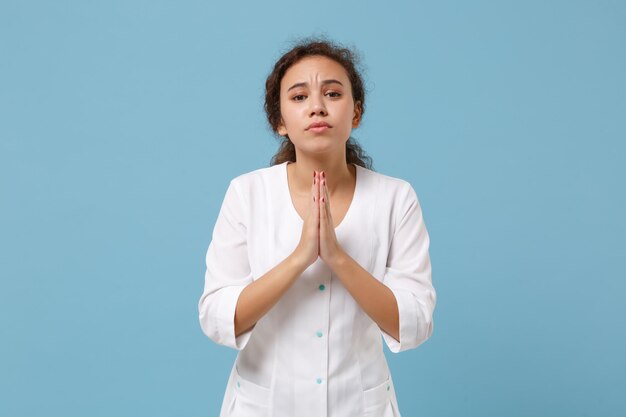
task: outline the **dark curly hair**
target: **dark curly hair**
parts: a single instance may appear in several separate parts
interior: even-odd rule
[[[272,71],[266,79],[264,109],[271,129],[281,141],[277,152],[271,159],[271,166],[287,161],[296,162],[295,146],[287,136],[278,135],[278,127],[281,121],[280,102],[280,86],[283,76],[290,67],[305,57],[312,56],[323,56],[331,59],[343,66],[347,73],[352,86],[352,96],[355,103],[360,101],[361,111],[361,119],[365,109],[365,90],[362,77],[357,67],[359,60],[357,50],[341,46],[323,37],[309,37],[296,41],[294,46],[280,57],[276,62]],[[372,170],[372,160],[351,135],[346,144],[346,162],[356,164]]]

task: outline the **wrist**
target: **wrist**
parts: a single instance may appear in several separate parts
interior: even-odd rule
[[[305,271],[309,265],[305,262],[305,258],[301,256],[296,250],[289,255],[286,260],[289,263],[290,267],[295,269],[301,273]]]
[[[339,268],[340,268],[346,264],[350,259],[349,255],[346,252],[341,249],[340,248],[330,260],[329,258],[328,266],[334,271]]]

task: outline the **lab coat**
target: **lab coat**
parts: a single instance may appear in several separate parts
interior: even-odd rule
[[[400,341],[396,340],[382,330],[361,308],[326,264],[319,258],[305,270],[273,307],[249,330],[235,338],[234,315],[239,294],[250,283],[262,276],[292,253],[300,240],[303,221],[292,203],[287,180],[287,162],[279,164],[245,173],[231,180],[224,197],[206,254],[205,286],[198,304],[201,329],[213,342],[238,350],[227,384],[219,417],[359,417],[401,417],[394,385],[383,350],[383,341],[394,354],[417,347],[432,335],[436,292],[432,285],[428,234],[417,195],[409,182],[356,165],[356,186],[351,205],[335,232],[340,246],[360,265],[392,290],[399,307]]]

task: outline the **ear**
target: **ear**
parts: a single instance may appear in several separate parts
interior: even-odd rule
[[[279,135],[284,136],[288,133],[283,121],[282,122],[282,117],[281,120],[278,126],[277,131]]]
[[[362,112],[361,102],[357,101],[356,103],[355,101],[354,112],[354,116],[352,122],[352,126],[353,128],[357,128],[360,124]]]

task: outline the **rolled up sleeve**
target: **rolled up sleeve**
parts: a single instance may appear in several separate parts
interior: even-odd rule
[[[204,333],[216,343],[238,350],[242,350],[248,342],[253,331],[254,327],[235,338],[234,318],[237,302],[240,294],[247,285],[253,281],[248,257],[247,232],[245,216],[246,208],[245,202],[242,198],[236,182],[232,179],[227,190],[214,227],[211,241],[206,252],[206,267],[204,289],[198,304],[200,325]]]
[[[432,335],[433,329],[433,314],[436,302],[436,293],[432,283],[432,271],[429,253],[429,235],[425,225],[419,201],[413,188],[407,181],[401,198],[400,211],[392,239],[383,281],[392,291],[397,301],[399,314],[400,340],[395,339],[381,329],[382,336],[391,352],[396,353],[418,347]]]

